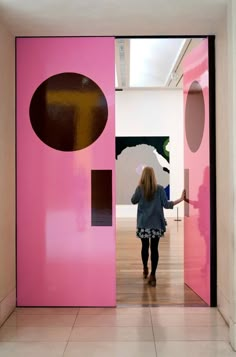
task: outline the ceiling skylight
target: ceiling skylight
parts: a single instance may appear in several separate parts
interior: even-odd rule
[[[165,87],[171,75],[177,59],[185,43],[186,39],[180,38],[168,38],[166,39],[163,38],[159,39],[130,39],[130,68],[129,87]]]

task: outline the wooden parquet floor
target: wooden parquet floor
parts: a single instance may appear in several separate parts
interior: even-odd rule
[[[157,287],[152,287],[147,284],[147,280],[142,278],[141,246],[141,242],[135,235],[135,220],[117,220],[117,306],[131,305],[142,306],[176,305],[185,306],[206,306],[205,302],[187,286],[184,283],[183,258],[183,221],[177,222],[169,218],[168,221],[168,229],[165,237],[161,239],[159,246],[159,255],[160,255],[157,273]]]

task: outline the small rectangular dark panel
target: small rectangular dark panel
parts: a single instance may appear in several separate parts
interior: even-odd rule
[[[91,173],[91,208],[92,212],[91,223],[92,226],[112,226],[112,170],[92,170]]]
[[[186,191],[186,197],[188,201],[189,199],[189,169],[185,169],[184,172],[184,188]],[[184,204],[184,216],[189,217],[189,203],[185,201]]]

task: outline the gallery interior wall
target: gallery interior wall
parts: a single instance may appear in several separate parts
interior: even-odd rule
[[[228,104],[229,96],[229,87],[227,71],[228,53],[227,25],[226,21],[222,21],[221,26],[217,35],[215,43],[216,55],[216,165],[217,209],[217,300],[219,309],[226,320],[229,324],[230,308],[230,274],[225,272],[230,272],[231,268],[230,263],[230,253],[231,239],[233,236],[233,223],[234,219],[232,210],[233,204],[232,188],[233,184],[232,163],[230,159],[232,156],[232,138],[233,131],[231,127],[231,121]]]
[[[1,46],[0,57],[0,96],[1,100],[0,111],[0,170],[1,174],[0,185],[0,249],[0,326],[16,305],[15,281],[15,130],[14,126],[15,118],[14,105],[15,101],[14,86],[15,81],[14,77],[15,67],[15,43],[14,38],[0,23],[0,42]]]
[[[159,90],[138,90],[116,91],[116,136],[170,136],[170,142],[169,147],[170,149],[170,199],[174,200],[180,197],[184,184],[183,163],[183,94],[182,90],[172,89],[163,89]],[[127,205],[116,205],[116,216],[119,218],[134,218],[136,215],[137,206]],[[166,217],[176,217],[177,211],[176,207],[172,210],[165,210]],[[178,207],[180,216],[183,216],[183,206],[181,203]],[[121,173],[126,176],[126,172]],[[137,174],[137,184],[139,179]]]
[[[229,258],[229,306],[230,316],[229,320],[230,330],[230,341],[235,351],[236,349],[236,251],[235,247],[236,235],[236,223],[235,219],[236,211],[235,199],[236,185],[236,163],[235,159],[236,155],[236,143],[235,139],[236,125],[235,116],[236,118],[236,66],[235,62],[236,54],[236,5],[235,1],[231,0],[228,4],[227,32],[226,30],[228,42],[228,51],[226,79],[227,89],[226,93],[224,93],[225,98],[227,98],[222,109],[222,119],[223,117],[223,111],[227,106],[226,115],[228,119],[226,130],[226,134],[224,137],[227,141],[227,151],[225,152],[224,159],[226,162],[226,173],[229,177],[223,187],[223,179],[222,184],[224,191],[227,184],[229,185],[226,189],[227,195],[224,203],[226,204],[228,197],[228,205],[229,217],[227,222],[229,225],[225,235],[228,239],[227,250],[228,255],[227,258],[222,256],[221,259],[222,264],[221,269],[223,268],[223,260]],[[220,134],[218,139],[221,140]]]

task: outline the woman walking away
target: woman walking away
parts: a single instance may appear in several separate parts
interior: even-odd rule
[[[137,217],[137,237],[141,239],[142,246],[141,250],[141,254],[143,265],[143,275],[146,279],[148,275],[148,268],[149,246],[150,244],[151,254],[151,273],[148,282],[151,286],[156,286],[156,276],[155,276],[159,258],[158,246],[160,237],[163,236],[166,229],[166,223],[164,215],[163,208],[168,209],[173,209],[173,206],[183,201],[185,197],[185,191],[183,191],[181,197],[175,201],[168,201],[164,188],[160,185],[158,185],[155,176],[154,171],[152,167],[144,167],[139,184],[134,193],[131,199],[132,204],[138,204]]]

